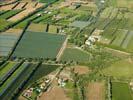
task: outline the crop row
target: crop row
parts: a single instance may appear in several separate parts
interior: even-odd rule
[[[2,97],[2,96],[6,91],[7,89],[11,87],[12,83],[13,85],[14,83],[19,76],[29,65],[29,63],[23,63],[11,76],[11,77],[7,79],[7,80],[0,88],[0,97]]]

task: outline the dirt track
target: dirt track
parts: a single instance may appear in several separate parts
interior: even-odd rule
[[[59,61],[67,45],[68,39],[68,37],[67,37],[60,50],[56,57],[57,61]]]

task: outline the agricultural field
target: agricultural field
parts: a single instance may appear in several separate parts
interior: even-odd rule
[[[0,88],[0,94],[1,98],[6,97],[4,95],[7,90],[8,89],[12,89],[8,87],[12,87],[11,86],[16,79],[17,77],[18,79],[18,77],[24,70],[27,66],[27,64],[24,64],[16,70],[10,77],[10,78],[7,79],[5,83],[4,81],[4,83]],[[12,91],[10,94],[11,95]],[[5,94],[8,95],[9,95],[9,94]]]
[[[59,35],[51,34],[44,32],[34,32],[26,31],[20,42],[17,47],[15,51],[14,52],[13,56],[16,57],[32,58],[44,58],[44,59],[48,58],[55,59],[62,46],[64,41],[65,41],[66,36],[64,35]],[[40,43],[43,43],[41,46]]]
[[[22,30],[15,29],[11,28],[13,29],[10,29],[4,32],[1,32],[0,37],[0,56],[8,56],[11,52],[13,48],[17,42],[22,32]]]
[[[21,10],[11,10],[5,11],[1,11],[0,18],[0,25],[1,23],[0,27],[0,31],[4,29],[9,26],[9,25],[13,23],[14,22],[8,21],[8,19],[17,14],[21,12],[22,11],[23,11],[23,9]]]
[[[17,100],[19,96],[23,97],[26,100],[29,98],[32,100],[36,99],[41,100],[47,99],[48,100],[104,100],[133,100],[133,95],[132,91],[133,87],[133,40],[133,0],[15,0],[0,0],[0,100]]]
[[[133,69],[132,65],[133,67],[133,62],[129,59],[123,59],[125,60],[121,60],[114,63],[110,66],[109,66],[106,68],[102,70],[102,72],[104,75],[116,77],[125,77],[129,78],[130,76],[130,79],[133,75]]]
[[[66,51],[65,49],[64,53],[61,58],[61,61],[65,61],[72,62],[70,61],[83,62],[87,62],[88,61],[90,56],[89,55],[89,54],[81,50],[74,48],[66,48]]]
[[[51,33],[57,33],[57,26],[51,25],[49,25],[48,32]]]
[[[6,79],[0,88],[0,95],[1,99],[5,99],[9,98],[8,99],[12,97],[18,90],[20,87],[21,89],[23,85],[30,76],[35,69],[36,69],[38,64],[37,63],[31,64],[27,62],[24,62],[22,65],[18,64],[20,65],[16,65],[18,66],[12,64],[15,64],[15,62],[8,62],[10,63],[6,65],[1,71],[5,71],[9,73],[5,74],[8,75],[7,79]],[[14,70],[15,71],[11,73],[12,70]],[[10,68],[10,71],[8,71],[9,69]],[[16,66],[16,70],[15,67],[15,66]],[[9,67],[12,67],[12,69],[11,68]]]
[[[112,100],[133,100],[132,93],[128,85],[128,83],[114,82],[112,82]]]
[[[8,64],[4,66],[1,66],[0,69],[0,84],[2,84],[4,80],[6,80],[9,75],[7,74],[11,73],[15,72],[14,71],[17,67],[18,63],[16,62],[8,62]]]
[[[5,34],[0,34],[0,56],[8,56],[11,52],[17,41],[19,37],[15,35]]]
[[[35,84],[33,83],[43,78],[54,71],[59,67],[61,66],[56,65],[52,65],[48,64],[50,65],[46,64],[42,64],[42,65],[38,67],[38,68],[35,72],[31,77],[26,86],[26,87],[30,85],[31,85]]]
[[[39,32],[46,32],[47,26],[48,25],[42,24],[37,24],[33,23],[29,25],[27,29],[28,31]]]
[[[87,89],[88,89],[86,93],[87,97],[88,100],[90,99],[91,100],[105,100],[105,87],[103,82],[100,83],[99,81],[99,83],[97,82],[92,83],[94,82],[90,83],[89,82]]]

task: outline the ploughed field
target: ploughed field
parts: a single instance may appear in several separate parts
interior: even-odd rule
[[[36,32],[26,31],[23,36],[18,45],[16,48],[16,49],[13,54],[13,57],[17,57],[30,58],[42,58],[46,59],[48,58],[52,59],[55,59],[66,38],[66,36],[64,35],[59,35],[51,34],[44,32]]]

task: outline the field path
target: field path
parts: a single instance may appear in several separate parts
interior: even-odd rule
[[[68,37],[67,37],[62,46],[56,57],[56,61],[60,61],[60,59],[66,47],[67,47]]]

